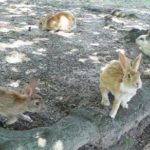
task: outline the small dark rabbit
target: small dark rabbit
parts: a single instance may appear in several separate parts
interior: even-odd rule
[[[43,99],[39,95],[35,93],[35,89],[37,85],[38,81],[36,80],[32,80],[31,84],[26,86],[23,94],[20,94],[19,92],[7,90],[2,88],[0,88],[0,113],[1,115],[6,117],[7,119],[6,124],[9,125],[15,123],[18,119],[20,117],[25,120],[32,122],[32,120],[29,116],[22,114],[25,112],[41,112],[46,111],[46,105]]]

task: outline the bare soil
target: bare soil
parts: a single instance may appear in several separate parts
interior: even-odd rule
[[[22,91],[25,84],[30,81],[32,77],[36,76],[41,80],[38,91],[42,95],[48,106],[48,112],[38,114],[28,113],[34,121],[31,123],[21,120],[8,127],[9,129],[18,130],[24,130],[39,127],[45,127],[53,124],[70,113],[72,109],[84,106],[94,109],[105,114],[108,113],[110,108],[103,108],[100,104],[101,97],[99,90],[99,81],[100,69],[108,62],[113,59],[117,59],[118,51],[120,50],[124,50],[129,58],[134,58],[140,51],[135,43],[135,39],[140,35],[146,33],[150,27],[150,13],[148,5],[136,5],[139,7],[128,7],[128,5],[121,6],[120,4],[114,5],[103,4],[100,0],[96,3],[95,1],[90,2],[76,1],[77,2],[67,1],[64,2],[60,1],[53,2],[43,1],[36,1],[32,0],[28,1],[12,0],[11,1],[3,0],[0,4],[0,55],[0,70],[1,74],[0,79],[0,85],[3,87],[8,87],[15,90]],[[39,31],[37,24],[38,25],[39,18],[49,12],[61,10],[69,10],[73,12],[77,19],[77,28],[70,33],[55,33]],[[142,73],[142,78],[143,82],[150,82],[149,67],[150,69],[150,58],[144,55],[140,69]],[[120,17],[112,14],[112,11],[119,11],[125,14],[125,17]],[[91,145],[89,150],[92,150]]]

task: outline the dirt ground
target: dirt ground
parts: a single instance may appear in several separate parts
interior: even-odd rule
[[[140,51],[135,43],[135,39],[141,34],[146,33],[150,26],[150,13],[148,5],[144,2],[143,5],[137,4],[137,7],[128,7],[131,5],[121,5],[121,2],[114,5],[110,3],[103,5],[103,1],[94,2],[96,1],[78,1],[74,2],[70,1],[50,1],[46,0],[42,1],[34,0],[26,1],[10,0],[3,0],[0,3],[0,55],[0,70],[1,74],[0,79],[0,84],[2,87],[6,87],[20,91],[22,91],[25,84],[30,81],[32,77],[36,76],[40,79],[39,92],[47,103],[48,107],[48,112],[38,114],[32,113],[28,113],[34,121],[31,123],[21,120],[8,127],[11,129],[18,130],[24,130],[39,127],[43,127],[51,125],[70,113],[71,110],[75,108],[84,106],[92,108],[103,113],[108,113],[109,109],[101,107],[100,102],[99,81],[100,69],[109,61],[117,58],[118,51],[123,49],[129,58],[134,58]],[[55,33],[39,31],[37,24],[40,18],[47,13],[61,10],[69,10],[74,13],[77,19],[77,27],[72,33]],[[149,72],[150,64],[150,58],[144,55],[140,69],[142,73],[142,78],[143,82],[149,82],[150,80]],[[126,15],[122,17],[111,14],[115,10]],[[92,150],[91,146],[88,150]],[[31,32],[29,29],[31,26]]]

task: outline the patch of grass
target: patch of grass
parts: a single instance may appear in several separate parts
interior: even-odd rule
[[[132,138],[127,137],[123,139],[121,143],[122,147],[123,145],[124,150],[128,149],[129,147],[133,146],[134,142]]]

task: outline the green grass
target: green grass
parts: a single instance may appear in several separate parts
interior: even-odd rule
[[[133,139],[128,137],[129,138],[124,138],[121,143],[122,147],[123,145],[124,150],[128,149],[129,147],[133,146],[134,142]]]

